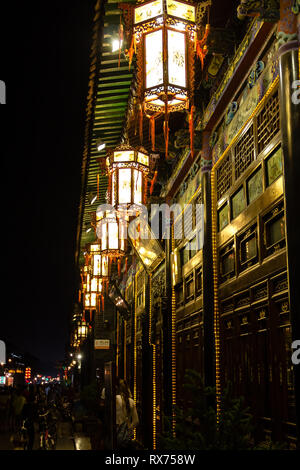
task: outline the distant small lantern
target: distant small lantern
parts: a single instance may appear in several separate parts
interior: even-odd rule
[[[144,148],[135,148],[125,143],[108,152],[108,160],[109,190],[108,198],[111,205],[118,211],[122,211],[129,215],[138,215],[142,205],[146,203],[147,197],[147,176],[149,172],[149,154]]]
[[[77,342],[81,343],[83,341],[87,338],[88,332],[88,325],[86,321],[83,318],[77,322],[76,332]]]

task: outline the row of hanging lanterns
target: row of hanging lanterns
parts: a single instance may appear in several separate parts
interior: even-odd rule
[[[100,248],[100,243],[96,241],[97,242],[92,243],[87,246],[86,261],[83,269],[82,278],[82,282],[84,297],[84,309],[96,309],[97,307],[99,297],[101,298],[103,304],[103,295],[106,284],[107,285],[109,277],[109,260],[108,256],[102,255]]]
[[[147,193],[149,166],[149,155],[145,149],[141,148],[134,148],[127,143],[123,143],[112,150],[108,150],[106,162],[107,164],[108,186],[107,201],[111,209],[105,210],[100,207],[96,214],[96,231],[100,246],[100,252],[102,256],[108,256],[109,263],[117,261],[119,276],[121,268],[121,258],[125,255],[127,248],[127,231],[128,223],[135,217],[139,215],[144,205],[147,201]]]
[[[198,38],[199,31],[196,22],[196,4],[188,1],[166,0],[156,0],[148,2],[140,2],[134,7],[127,4],[133,15],[132,29],[130,33],[132,38],[129,52],[129,68],[135,52],[137,56],[137,93],[139,101],[140,119],[140,139],[142,144],[142,119],[144,113],[149,119],[152,150],[155,150],[155,118],[164,114],[164,134],[166,146],[166,157],[168,152],[169,126],[169,114],[177,111],[190,110],[190,134],[191,152],[193,156],[193,120],[194,58],[196,53],[202,64],[207,51],[205,43],[209,32],[208,24],[202,39]],[[107,202],[111,208],[106,210],[99,208],[96,213],[96,228],[97,241],[89,245],[82,277],[85,308],[96,308],[99,296],[103,298],[103,290],[109,279],[112,264],[117,262],[119,276],[121,268],[121,259],[125,256],[127,247],[127,229],[129,221],[139,215],[143,206],[147,201],[147,192],[150,157],[144,148],[134,148],[126,141],[115,148],[107,150],[106,163],[106,171],[108,178]]]

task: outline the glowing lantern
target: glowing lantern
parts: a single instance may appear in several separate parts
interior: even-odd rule
[[[147,193],[147,175],[149,171],[149,156],[145,149],[135,149],[126,143],[120,145],[108,153],[109,194],[108,196],[111,204],[118,212],[123,212],[127,215],[138,215],[141,205],[146,203]]]
[[[90,290],[90,283],[89,286],[89,290],[88,292],[84,294],[84,307],[88,309],[96,308],[97,302],[97,294],[95,293],[91,293]]]
[[[168,113],[188,109],[193,97],[194,79],[194,57],[197,44],[196,11],[196,4],[174,0],[156,0],[151,2],[140,3],[134,7],[134,19],[133,42],[129,52],[130,61],[134,50],[136,48],[138,73],[138,93],[141,103],[141,114],[143,109],[152,124],[151,136],[155,136],[154,125],[154,120],[161,112],[165,114],[164,130],[166,143],[166,154],[168,139]],[[152,140],[152,147],[154,150],[154,144]]]
[[[105,211],[99,210],[96,217],[97,223],[97,228],[96,230],[97,236],[100,242],[100,251],[102,256],[106,255],[110,258],[118,258],[125,255],[126,248],[127,226],[127,222],[126,218],[118,218],[115,210],[107,210]]]
[[[82,318],[78,320],[77,319],[76,323],[74,335],[74,340],[73,345],[74,347],[78,347],[87,337],[88,333],[88,325],[84,318]]]
[[[30,381],[31,377],[31,368],[26,368],[25,371],[25,379],[26,381]]]
[[[91,276],[92,274],[91,283],[91,292],[93,292],[92,285],[93,279],[99,278],[98,279],[100,280],[106,278],[108,278],[109,273],[108,270],[108,257],[106,256],[102,256],[101,253],[100,243],[99,242],[95,242],[90,245],[91,270]]]

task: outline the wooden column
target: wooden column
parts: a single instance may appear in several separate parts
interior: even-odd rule
[[[203,227],[204,231],[203,236],[203,247],[202,251],[203,255],[202,278],[203,311],[204,341],[204,382],[206,386],[215,387],[215,354],[214,321],[214,293],[213,270],[212,241],[212,215],[211,206],[212,202],[211,193],[211,174],[210,170],[211,166],[210,151],[209,143],[210,133],[206,131],[203,136],[202,169],[201,180],[203,212]]]
[[[280,101],[282,144],[284,163],[285,208],[286,222],[287,258],[289,290],[289,299],[291,316],[292,340],[300,340],[300,291],[299,287],[300,271],[300,255],[299,244],[300,238],[299,205],[300,151],[300,95],[295,82],[299,80],[299,46],[297,34],[297,17],[292,11],[292,0],[281,0],[281,19],[278,24],[278,37],[281,44],[278,51],[279,59],[280,87]],[[298,447],[300,447],[300,364],[294,364],[296,412]]]

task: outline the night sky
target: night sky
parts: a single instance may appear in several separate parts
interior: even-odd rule
[[[89,71],[89,61],[95,0],[54,0],[50,2],[32,1],[28,2],[16,1],[1,5],[0,60],[0,80],[6,81],[7,93],[7,105],[0,106],[1,126],[1,154],[2,170],[1,174],[2,264],[2,289],[0,339],[12,342],[15,346],[36,356],[45,372],[54,373],[52,364],[64,358],[65,344],[68,340],[68,321],[75,298],[77,274],[74,261],[77,217],[80,192],[80,177]]]

